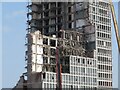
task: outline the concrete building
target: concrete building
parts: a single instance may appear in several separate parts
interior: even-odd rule
[[[100,88],[104,87],[109,88],[111,87],[112,89],[112,53],[111,38],[111,18],[109,5],[107,0],[102,0],[102,2],[93,3],[93,5],[90,5],[91,9],[90,17],[93,21],[95,25],[96,37],[96,47],[97,63],[97,72],[98,76],[97,80],[98,84],[97,84],[99,89],[100,86]]]
[[[112,88],[112,58],[111,35],[111,21],[109,4],[107,0],[97,1],[99,0],[93,0],[95,1],[87,2],[33,2],[29,5],[28,6],[28,15],[27,13],[28,19],[28,27],[27,32],[28,30],[27,39],[27,49],[26,54],[27,72],[26,74],[28,78],[27,79],[27,87],[30,88],[55,88],[57,80],[56,79],[56,47],[59,47],[60,54],[59,52],[60,57],[59,57],[62,67],[62,88]]]

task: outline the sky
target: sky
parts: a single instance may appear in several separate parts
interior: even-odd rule
[[[0,14],[1,19],[2,23],[1,25],[1,21],[0,24],[1,26],[2,24],[2,30],[0,26],[0,32],[2,32],[0,36],[2,36],[2,41],[0,40],[2,42],[0,50],[2,49],[2,52],[0,52],[0,55],[2,55],[1,61],[2,67],[2,88],[13,88],[16,84],[19,79],[20,75],[22,75],[23,72],[24,74],[25,68],[25,49],[26,51],[25,42],[25,37],[27,25],[26,24],[26,17],[27,9],[26,7],[27,3],[19,2],[5,2],[3,3],[2,4],[2,9],[1,6],[1,2],[0,5],[0,10],[2,10],[2,14]],[[115,34],[114,30],[112,28],[112,40],[113,46],[112,44],[113,52],[113,87],[117,88],[118,87],[117,83],[118,79],[118,64],[118,56],[117,45],[116,41]],[[118,12],[118,10],[117,3],[114,3],[115,8],[116,12],[117,14]]]
[[[7,3],[2,3],[2,31],[2,50],[2,79],[3,77],[2,87],[6,88],[10,88],[14,87],[18,80],[19,80],[19,76],[25,71],[24,67],[25,67],[25,37],[27,25],[26,24],[26,10],[27,12],[26,5],[28,4],[20,2],[18,3],[13,2],[15,3],[8,2],[10,3],[5,2]]]
[[[113,22],[112,23],[112,57],[113,71],[113,86],[114,88],[118,88],[118,47],[117,49],[118,45],[117,47],[116,37],[114,29]],[[114,2],[114,6],[117,20],[118,20],[118,3],[116,2]]]
[[[2,72],[2,15],[0,13],[0,44],[1,42],[0,47],[0,72]],[[2,4],[0,2],[0,12],[2,12]],[[0,74],[0,80],[2,83],[2,74]],[[0,84],[0,88],[2,88],[2,84]]]

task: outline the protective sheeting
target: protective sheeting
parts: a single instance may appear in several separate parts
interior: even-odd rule
[[[91,42],[95,41],[95,26],[92,25],[90,26],[85,27],[86,40],[89,42],[93,41]]]
[[[76,27],[80,27],[83,28],[81,27],[89,25],[91,24],[84,19],[79,19],[77,20],[76,21]]]
[[[81,19],[88,18],[88,9],[84,9],[84,10],[77,11],[75,14],[76,19]]]
[[[82,2],[82,0],[81,0],[81,2],[77,3],[77,4],[75,4],[75,7],[76,7],[76,11],[80,11],[80,10],[83,10],[88,8],[88,2]],[[84,1],[84,0],[83,1]]]

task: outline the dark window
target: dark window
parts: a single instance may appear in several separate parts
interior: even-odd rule
[[[43,54],[48,55],[48,48],[47,47],[43,47]]]
[[[72,19],[71,15],[70,14],[68,18],[70,22]]]
[[[56,64],[56,59],[54,58],[50,58],[50,64]]]
[[[48,39],[47,38],[43,38],[43,44],[49,45],[48,44]]]
[[[85,64],[85,59],[82,59],[82,64]]]
[[[56,53],[54,48],[50,48],[50,52],[52,56],[55,56]]]
[[[68,13],[72,12],[71,11],[71,7],[68,7]]]
[[[56,47],[54,46],[56,46],[56,41],[54,40],[50,40],[50,46]]]
[[[46,63],[44,64],[48,63],[48,57],[43,57],[43,63]]]
[[[78,63],[80,63],[80,59],[78,57]]]
[[[45,79],[46,74],[44,72],[43,75],[43,79]]]
[[[70,22],[68,25],[69,30],[71,27],[72,29],[72,24]]]

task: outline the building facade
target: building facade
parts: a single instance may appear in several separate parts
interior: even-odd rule
[[[27,84],[28,88],[56,88],[56,82],[57,84],[56,75],[56,47],[59,47],[60,62],[62,66],[62,88],[112,88],[112,57],[111,34],[111,18],[109,4],[107,0],[97,1],[99,0],[93,0],[89,2],[83,1],[85,2],[32,2],[31,4],[27,6],[28,8],[28,12],[27,17],[28,15],[28,25],[27,32],[28,30],[27,39],[27,45],[26,43],[27,49],[26,53],[27,73]]]
[[[95,57],[96,50],[91,51],[87,50],[85,50],[85,45],[83,41],[86,40],[82,37],[84,37],[83,33],[81,33],[77,31],[72,31],[66,30],[61,33],[62,38],[56,38],[56,36],[54,34],[53,37],[47,36],[41,34],[40,31],[36,31],[27,35],[28,40],[27,47],[28,47],[26,56],[27,62],[27,72],[28,80],[27,80],[29,84],[28,85],[29,88],[56,88],[57,79],[56,78],[56,47],[58,46],[60,47],[59,50],[60,51],[59,56],[61,57],[59,57],[62,67],[62,88],[97,88],[97,64],[96,55]],[[75,34],[75,35],[73,38],[72,35]],[[68,33],[69,35],[69,36],[67,35]],[[74,37],[77,36],[76,38]],[[77,50],[76,48],[77,46]]]
[[[100,86],[100,88],[104,87],[107,88],[112,87],[112,53],[111,38],[111,20],[110,9],[109,4],[107,0],[102,1],[104,2],[97,2],[98,0],[95,1],[98,3],[93,3],[93,5],[90,5],[91,9],[90,15],[91,21],[92,19],[95,25],[96,37],[95,36],[96,40],[96,47],[97,63],[97,72],[98,76],[97,80],[98,84],[97,84],[99,89]]]

